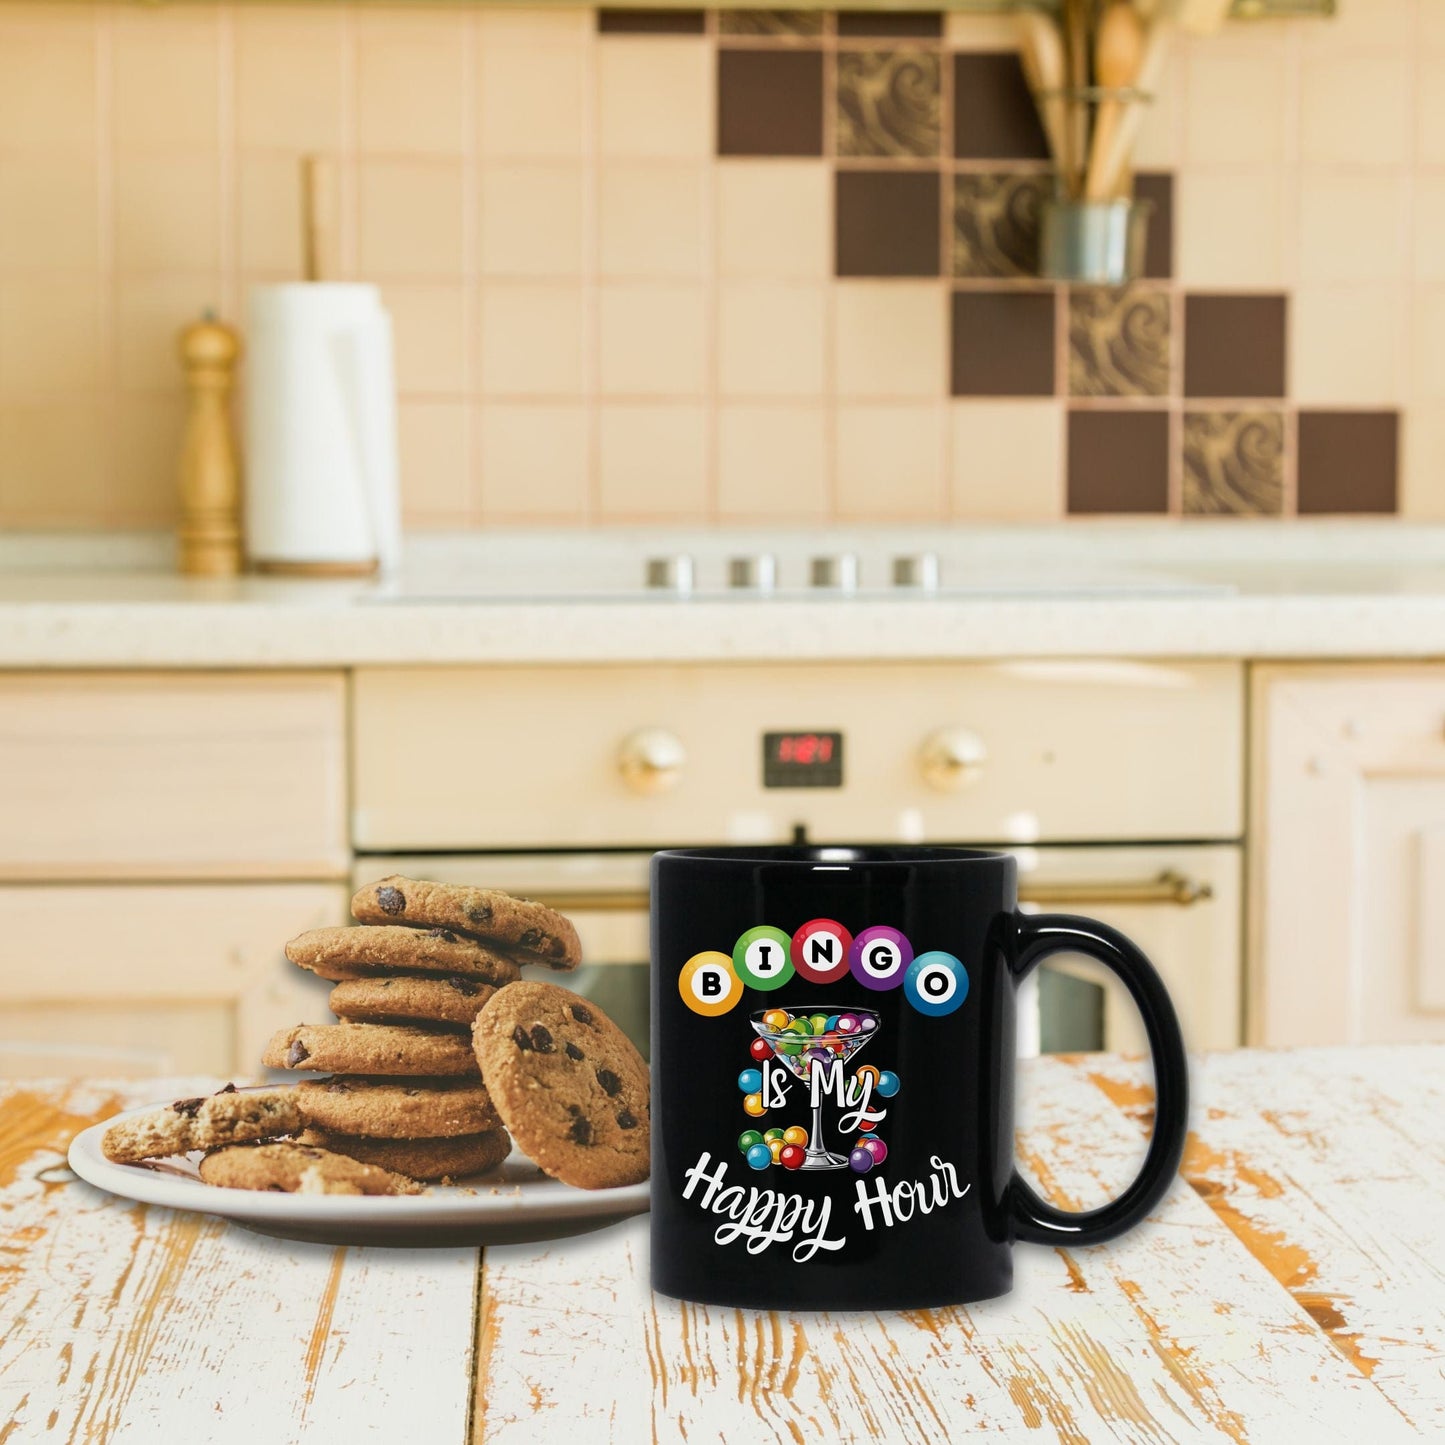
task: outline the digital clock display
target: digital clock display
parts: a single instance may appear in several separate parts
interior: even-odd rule
[[[765,788],[829,787],[837,788],[843,785],[843,733],[836,731],[780,731],[765,733],[763,737],[763,784]]]

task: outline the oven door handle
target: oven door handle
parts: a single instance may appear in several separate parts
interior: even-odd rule
[[[1018,897],[1021,903],[1097,907],[1148,905],[1190,906],[1213,898],[1212,885],[1168,868],[1152,879],[1058,882],[1026,881],[1020,885]],[[533,891],[532,899],[564,913],[605,913],[648,912],[649,896],[647,889],[592,890]]]

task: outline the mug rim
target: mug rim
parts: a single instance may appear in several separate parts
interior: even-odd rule
[[[924,865],[963,866],[991,863],[1014,863],[1013,854],[999,850],[945,845],[878,843],[829,844],[727,845],[664,849],[653,854],[654,860],[725,863],[808,869],[830,866],[900,868]]]

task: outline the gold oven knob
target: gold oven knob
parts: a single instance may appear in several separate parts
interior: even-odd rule
[[[920,770],[930,786],[941,791],[955,791],[975,783],[981,778],[987,759],[987,749],[978,735],[964,728],[950,727],[937,730],[924,740],[919,754]]]
[[[679,782],[686,759],[686,753],[680,738],[665,729],[648,728],[636,731],[623,740],[618,752],[618,767],[624,781],[635,792],[649,794],[667,791]]]

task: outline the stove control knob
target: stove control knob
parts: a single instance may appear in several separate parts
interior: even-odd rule
[[[898,588],[933,592],[938,590],[940,583],[939,559],[936,553],[924,552],[916,554],[901,554],[894,557],[892,567],[893,585]]]
[[[649,590],[669,592],[680,597],[690,596],[694,586],[694,566],[692,557],[685,553],[672,556],[647,558],[645,569],[645,582]]]
[[[731,589],[764,593],[774,592],[776,585],[776,557],[769,553],[730,557],[728,564],[728,581]]]
[[[626,785],[636,793],[654,794],[671,790],[680,780],[686,760],[686,753],[682,743],[675,734],[660,728],[649,728],[636,731],[623,740],[618,753],[618,769]]]
[[[809,576],[811,586],[816,589],[825,589],[851,593],[857,590],[859,581],[858,555],[848,552],[839,554],[814,556],[810,562]]]
[[[956,791],[976,783],[981,779],[987,760],[987,749],[978,735],[964,728],[949,727],[937,730],[924,740],[919,755],[920,770],[926,782],[938,791]]]

